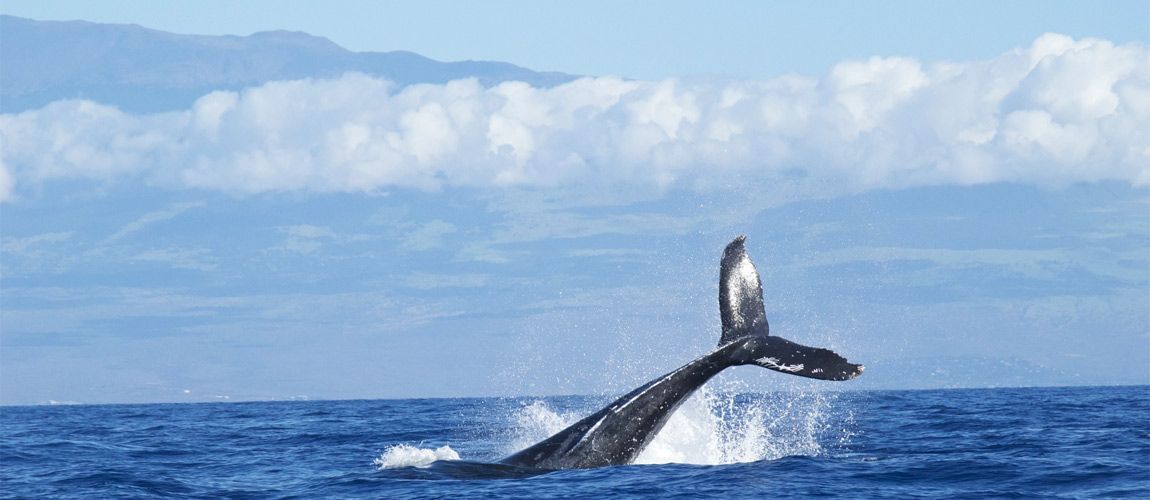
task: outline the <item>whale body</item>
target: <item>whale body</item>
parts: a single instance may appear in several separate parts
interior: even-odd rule
[[[759,275],[744,246],[745,236],[739,236],[726,246],[721,260],[719,304],[722,323],[722,333],[718,347],[673,371],[649,382],[622,396],[609,405],[548,438],[504,459],[501,463],[523,467],[549,469],[587,468],[631,463],[641,453],[680,405],[708,380],[726,368],[741,365],[755,365],[788,374],[824,380],[839,381],[852,379],[860,375],[864,368],[827,349],[804,346],[776,336],[770,336]]]

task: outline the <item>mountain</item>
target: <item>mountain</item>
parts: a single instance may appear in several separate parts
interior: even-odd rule
[[[439,62],[411,52],[351,52],[327,39],[300,32],[284,31],[259,32],[248,36],[214,36],[174,34],[133,25],[95,23],[82,21],[40,21],[4,15],[0,17],[0,112],[11,113],[37,108],[59,99],[82,98],[114,105],[131,112],[155,112],[186,108],[197,98],[213,90],[233,90],[277,80],[332,77],[353,71],[391,80],[402,86],[417,83],[439,83],[473,76],[486,86],[515,79],[537,86],[552,86],[572,80],[577,76],[554,72],[537,72],[508,63],[483,61]]]

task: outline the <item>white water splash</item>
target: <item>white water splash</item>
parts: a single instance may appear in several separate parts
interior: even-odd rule
[[[823,393],[777,393],[760,396],[750,401],[738,401],[734,393],[719,393],[704,387],[680,407],[660,432],[636,459],[637,464],[682,463],[710,465],[740,463],[776,459],[786,456],[815,456],[824,452],[820,439],[830,423],[829,401]]]
[[[421,448],[405,444],[401,444],[389,447],[377,458],[372,461],[380,470],[404,467],[429,467],[434,461],[447,460],[460,460],[458,453],[448,446],[442,446],[433,450]]]
[[[512,414],[513,440],[506,445],[505,454],[511,454],[532,445],[557,433],[585,416],[575,412],[565,413],[558,413],[550,408],[547,403],[541,400],[537,400],[522,406]]]
[[[680,407],[642,453],[635,460],[636,464],[678,463],[712,465],[772,460],[787,456],[814,456],[825,452],[819,440],[827,438],[834,419],[830,410],[834,395],[820,392],[781,392],[737,400],[734,392],[715,392],[704,386]],[[514,437],[508,448],[508,452],[518,451],[558,432],[585,416],[585,412],[557,413],[541,400],[522,407],[512,415]],[[839,441],[847,438],[845,430],[840,432]]]

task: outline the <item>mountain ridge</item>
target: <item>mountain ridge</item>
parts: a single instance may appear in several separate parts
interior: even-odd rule
[[[131,112],[160,112],[186,108],[200,96],[216,90],[236,90],[272,81],[335,77],[348,72],[358,72],[392,81],[401,86],[422,83],[440,83],[473,76],[486,86],[512,80],[547,87],[571,81],[578,76],[555,72],[538,72],[509,63],[493,61],[437,61],[409,51],[355,52],[345,49],[329,39],[299,31],[278,30],[257,32],[250,35],[203,35],[170,33],[134,24],[112,24],[83,21],[41,21],[0,14],[0,112],[12,113],[35,109],[56,100],[80,98],[110,104]]]

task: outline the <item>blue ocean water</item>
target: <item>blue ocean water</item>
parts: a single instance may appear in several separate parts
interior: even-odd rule
[[[647,464],[541,473],[487,464],[597,408],[607,400],[593,397],[448,399],[13,407],[0,407],[0,495],[7,497],[381,497],[396,498],[685,497],[807,497],[817,495],[860,497],[1033,497],[1037,498],[1150,497],[1150,386],[1118,387],[740,394],[704,392],[685,405],[639,461]]]

